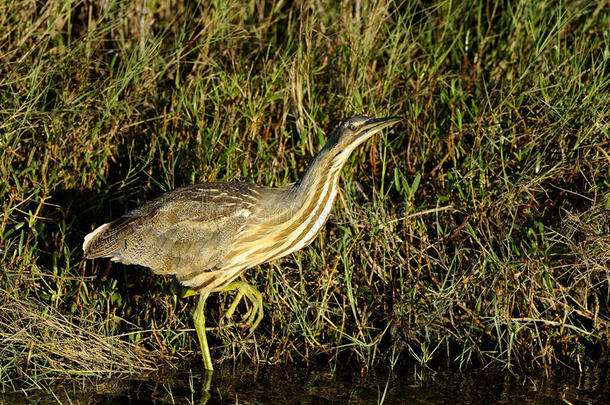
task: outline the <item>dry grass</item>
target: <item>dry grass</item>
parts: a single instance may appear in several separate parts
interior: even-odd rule
[[[16,389],[13,372],[27,384],[36,385],[39,380],[57,378],[58,376],[75,377],[133,373],[144,374],[157,370],[159,357],[119,337],[97,331],[103,328],[100,324],[86,319],[71,319],[61,312],[46,306],[42,306],[30,301],[20,301],[4,292],[0,300],[0,338],[2,345],[0,356],[3,360],[0,376],[3,391]]]

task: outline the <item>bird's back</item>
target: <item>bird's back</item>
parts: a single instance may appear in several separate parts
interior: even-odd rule
[[[83,249],[87,258],[108,257],[114,261],[150,267],[155,273],[176,275],[180,281],[188,280],[189,274],[222,269],[225,257],[229,251],[234,238],[245,226],[250,216],[260,210],[261,202],[271,189],[253,184],[243,183],[207,183],[180,188],[164,194],[112,222],[102,225],[85,237]]]

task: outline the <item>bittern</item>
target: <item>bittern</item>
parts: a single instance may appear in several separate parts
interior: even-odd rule
[[[213,370],[205,330],[204,305],[210,292],[234,290],[239,291],[226,314],[230,319],[241,298],[246,297],[252,304],[246,316],[250,331],[254,330],[262,319],[262,296],[255,288],[243,281],[233,281],[244,271],[254,266],[285,256],[310,244],[329,216],[338,190],[338,181],[341,170],[353,150],[377,132],[400,121],[397,116],[377,119],[358,115],[344,121],[330,137],[320,152],[314,157],[306,171],[296,183],[274,188],[248,183],[206,183],[184,187],[165,193],[114,221],[100,226],[85,237],[83,248],[86,258],[109,258],[113,261],[149,267],[156,274],[174,275],[181,284],[191,289],[192,294],[200,294],[193,317],[206,369]]]

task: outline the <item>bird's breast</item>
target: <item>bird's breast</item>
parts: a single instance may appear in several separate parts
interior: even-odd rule
[[[319,187],[309,194],[307,199],[291,209],[279,210],[270,209],[255,218],[251,217],[251,221],[240,233],[233,244],[231,251],[226,257],[225,266],[247,268],[279,258],[301,249],[311,243],[330,215],[337,192],[337,182],[335,177],[328,181],[321,183]]]

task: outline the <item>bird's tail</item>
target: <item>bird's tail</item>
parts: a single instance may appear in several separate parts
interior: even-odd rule
[[[91,259],[110,255],[118,249],[118,240],[115,236],[114,232],[108,232],[112,227],[113,223],[107,223],[98,227],[93,231],[87,235],[85,237],[82,248],[83,248],[85,258]]]

